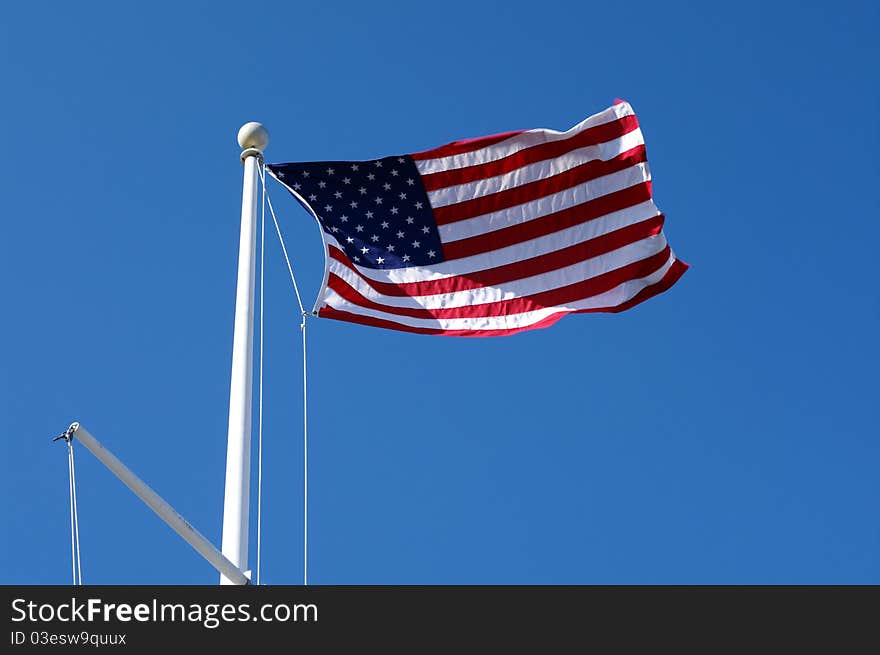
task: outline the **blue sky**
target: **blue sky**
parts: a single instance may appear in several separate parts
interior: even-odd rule
[[[0,326],[0,414],[4,416],[0,583],[65,584],[70,580],[66,456],[50,438],[78,419],[209,538],[220,542],[241,176],[235,133],[248,120],[261,120],[272,132],[267,161],[362,159],[426,149],[456,139],[530,127],[566,129],[620,97],[632,102],[643,128],[667,238],[691,269],[671,291],[623,314],[572,316],[545,330],[499,339],[448,339],[410,335],[324,320],[312,321],[310,329],[310,583],[879,583],[877,380],[880,301],[875,269],[878,229],[878,10],[875,3],[548,3],[259,3],[155,3],[136,9],[118,2],[11,6],[0,28],[6,156],[1,161],[5,317]],[[298,318],[277,241],[267,238],[263,581],[278,584],[301,583],[302,513],[301,377]],[[216,573],[81,447],[77,452],[83,574],[86,583],[213,584]],[[271,190],[304,294],[312,302],[323,274],[320,238],[313,220],[278,186]]]

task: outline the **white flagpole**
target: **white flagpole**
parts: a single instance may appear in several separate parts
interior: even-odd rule
[[[238,133],[238,142],[242,149],[241,158],[244,168],[239,258],[234,327],[226,471],[222,541],[222,552],[239,570],[247,570],[248,550],[252,390],[255,258],[258,178],[264,150],[268,142],[268,132],[260,123],[250,122],[241,127]],[[220,584],[236,584],[222,574]]]

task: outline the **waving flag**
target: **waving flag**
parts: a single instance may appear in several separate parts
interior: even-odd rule
[[[568,313],[621,312],[671,287],[688,267],[671,252],[662,232],[664,218],[652,201],[651,182],[641,130],[630,104],[618,103],[563,132],[540,128],[460,141],[419,153],[372,160],[270,164],[266,166],[319,221],[327,250],[325,280],[316,308],[319,316],[416,333],[463,336],[496,336],[549,326]]]

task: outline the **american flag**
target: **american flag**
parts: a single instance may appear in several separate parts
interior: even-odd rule
[[[671,287],[688,267],[674,256],[662,232],[664,218],[654,204],[643,137],[631,105],[622,101],[563,132],[537,129],[459,141],[419,153],[370,160],[271,164],[266,167],[318,219],[326,247],[326,271],[316,307],[318,316],[416,333],[463,336],[496,336],[549,326],[568,313],[623,311]]]

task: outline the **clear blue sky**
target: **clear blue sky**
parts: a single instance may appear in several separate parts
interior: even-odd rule
[[[450,339],[416,336],[324,320],[311,322],[310,582],[326,583],[880,583],[880,448],[877,418],[880,293],[877,282],[880,18],[876,3],[510,2],[441,3],[197,3],[9,5],[0,28],[3,241],[0,403],[3,426],[0,583],[68,583],[70,579],[66,455],[50,438],[78,419],[212,540],[220,541],[241,177],[235,134],[242,122],[260,119],[272,132],[267,161],[363,159],[428,148],[459,138],[532,127],[565,129],[623,97],[632,103],[642,123],[667,238],[691,269],[672,290],[624,314],[569,316],[552,328],[499,339]],[[301,376],[298,320],[277,241],[267,239],[264,582],[301,582],[302,538]],[[84,579],[88,583],[215,583],[216,573],[81,447],[77,455]],[[272,190],[304,293],[312,301],[323,273],[320,238],[313,220],[276,185]]]

